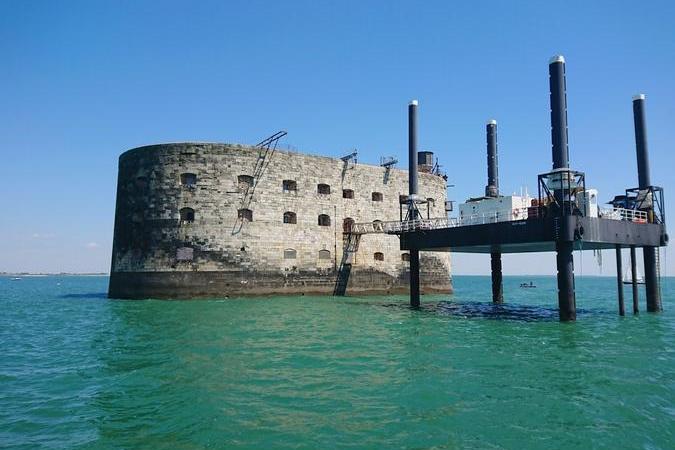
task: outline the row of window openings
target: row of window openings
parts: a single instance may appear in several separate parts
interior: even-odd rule
[[[187,207],[180,209],[180,219],[181,223],[192,223],[195,219],[195,210]],[[238,219],[245,221],[253,221],[253,212],[249,209],[238,209]],[[296,213],[288,211],[283,214],[283,224],[297,224],[297,217]],[[318,218],[317,222],[319,226],[331,226],[331,219],[329,215],[321,214]],[[347,232],[351,231],[351,228],[355,222],[352,218],[345,218],[343,221],[343,231]],[[372,223],[377,224],[381,223],[381,220],[376,220]]]
[[[196,187],[197,175],[193,173],[184,173],[180,175],[180,181],[181,185],[188,188],[192,188]],[[238,181],[239,187],[245,190],[254,185],[254,177],[247,175],[238,175]],[[288,193],[297,191],[297,182],[293,180],[283,180],[282,187],[284,192]],[[324,184],[317,184],[317,193],[327,195],[331,193],[330,185]],[[143,188],[147,187],[148,182],[147,177],[140,177],[136,179],[136,185]],[[383,194],[379,192],[372,192],[370,200],[379,202],[383,201]],[[343,199],[354,199],[354,191],[350,189],[343,189]],[[399,195],[399,203],[407,203],[407,195]],[[436,201],[432,198],[428,198],[427,201],[432,204]]]
[[[296,259],[297,253],[295,249],[285,249],[284,252],[284,259]],[[326,260],[330,259],[331,255],[329,250],[319,250],[319,260]],[[381,252],[375,252],[373,255],[373,259],[376,261],[384,261],[384,254]],[[409,253],[402,253],[401,256],[401,260],[406,262],[410,262],[410,257]]]
[[[188,247],[185,247],[177,249],[177,255],[176,259],[179,261],[192,261],[194,252],[192,248]],[[284,249],[284,259],[296,259],[297,255],[297,251],[294,249]],[[331,260],[331,254],[329,250],[323,249],[318,252],[319,260]],[[376,261],[384,261],[384,254],[381,252],[375,252],[372,258]],[[403,253],[401,256],[401,260],[405,262],[410,262],[410,253]]]
[[[192,188],[196,186],[197,178],[196,174],[190,173],[184,173],[180,175],[181,186]],[[254,185],[254,177],[247,175],[238,175],[238,185],[242,190],[246,190]],[[282,189],[284,193],[297,192],[297,182],[293,180],[283,180],[282,185]],[[317,194],[328,195],[331,193],[331,189],[330,185],[324,184],[317,184]],[[343,198],[350,199],[354,199],[354,191],[350,189],[343,189]],[[373,192],[371,197],[372,201],[383,201],[383,194],[379,192]]]

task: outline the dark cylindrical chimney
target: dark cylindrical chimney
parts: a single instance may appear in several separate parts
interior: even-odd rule
[[[418,100],[413,100],[409,103],[408,110],[409,138],[409,196],[416,196],[418,193],[418,172],[417,155],[418,157],[417,148],[417,116]]]
[[[633,97],[633,108],[636,148],[638,175],[638,188],[644,189],[651,185],[646,129],[645,106],[645,94],[638,94]]]
[[[567,123],[566,82],[565,77],[565,61],[563,56],[558,55],[551,58],[549,65],[550,100],[551,118],[552,151],[553,169],[569,168],[568,132]]]
[[[496,120],[489,120],[486,126],[487,144],[487,162],[488,178],[487,185],[485,189],[485,197],[499,197],[499,191],[498,169],[497,146],[497,124]]]

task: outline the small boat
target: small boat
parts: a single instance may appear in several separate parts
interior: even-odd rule
[[[632,278],[630,268],[625,271],[625,273],[623,279],[623,284],[632,284]],[[644,278],[640,273],[638,268],[636,266],[636,283],[639,284],[645,284]]]
[[[529,283],[521,283],[520,286],[522,288],[536,288],[536,284],[535,286],[531,280]]]

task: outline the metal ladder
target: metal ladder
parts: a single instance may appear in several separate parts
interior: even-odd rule
[[[655,266],[657,275],[659,292],[661,289],[661,277],[660,256],[660,247],[655,247]]]
[[[343,296],[345,295],[351,271],[353,256],[358,250],[360,240],[362,235],[359,233],[354,233],[350,231],[344,235],[343,239],[344,243],[342,259],[338,271],[333,293],[334,296]]]
[[[279,140],[283,137],[287,135],[287,132],[282,130],[274,134],[255,145],[254,148],[259,148],[258,155],[252,176],[253,180],[251,185],[247,186],[243,196],[240,209],[248,209],[254,194],[256,186],[262,177],[271,160],[276,150]]]

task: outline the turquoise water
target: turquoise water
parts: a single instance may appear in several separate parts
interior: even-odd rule
[[[578,323],[557,322],[554,278],[533,277],[538,289],[518,289],[518,284],[531,278],[505,278],[506,307],[493,308],[490,304],[489,277],[455,277],[456,295],[423,297],[424,311],[409,311],[404,296],[355,298],[297,297],[182,302],[106,300],[106,277],[0,278],[0,448],[155,448],[164,449],[233,448],[563,448],[567,449],[614,448],[675,449],[675,280],[664,281],[664,314],[617,317],[614,278],[577,278]]]

